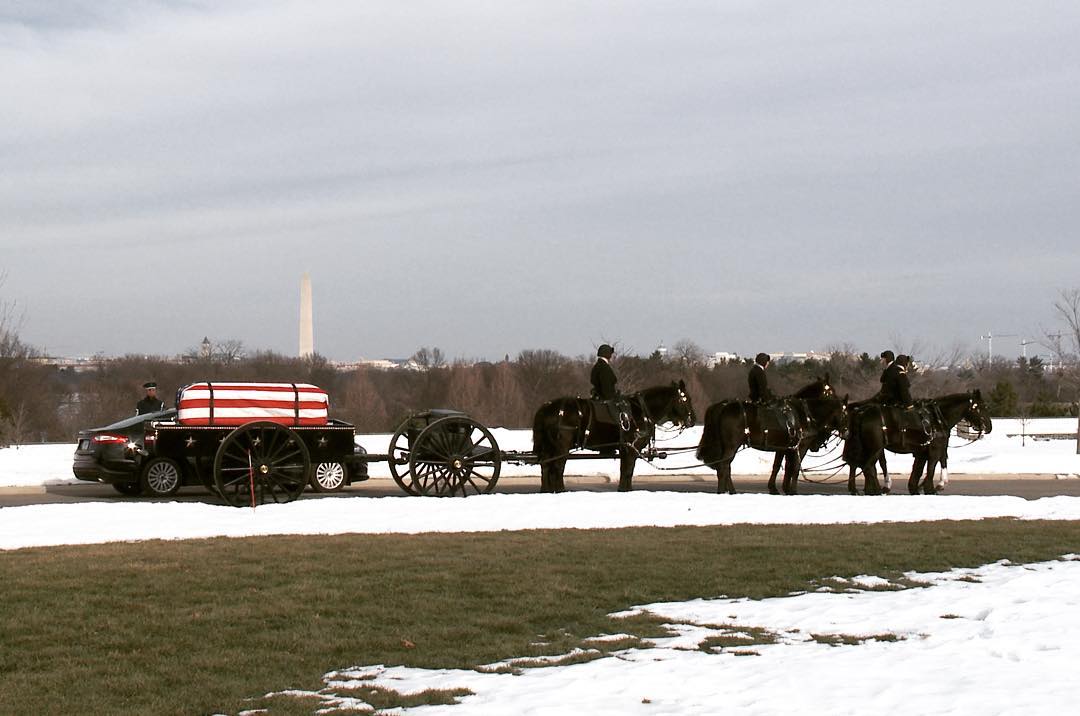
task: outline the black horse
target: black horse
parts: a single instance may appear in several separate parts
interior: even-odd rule
[[[896,407],[868,403],[849,413],[849,425],[843,458],[849,466],[848,492],[855,494],[855,476],[857,468],[863,470],[865,494],[871,495],[881,494],[875,463],[883,463],[884,451],[912,454],[914,459],[913,470],[908,482],[909,494],[918,494],[921,480],[924,494],[936,494],[939,488],[934,484],[934,473],[939,464],[947,472],[948,458],[948,442],[952,429],[962,420],[968,421],[978,433],[992,432],[992,422],[978,389],[970,392],[917,401],[914,410],[903,410]],[[926,468],[926,479],[921,479]]]
[[[759,450],[774,452],[785,461],[784,492],[795,493],[801,458],[812,448],[820,446],[832,431],[840,430],[845,412],[845,401],[835,396],[826,376],[810,384],[786,400],[788,421],[782,424],[778,414],[764,405],[741,401],[723,401],[712,405],[706,410],[702,437],[696,454],[699,460],[717,471],[718,493],[735,493],[731,472],[731,463],[739,449],[746,446]]]
[[[809,426],[804,439],[799,441],[797,449],[776,452],[768,481],[768,490],[770,494],[781,494],[781,490],[777,488],[776,482],[781,468],[786,465],[785,476],[782,486],[783,494],[797,494],[798,476],[802,469],[802,463],[807,453],[820,451],[832,436],[841,433],[841,427],[835,423],[821,422]],[[823,380],[806,386],[792,397],[798,399],[815,399],[834,395],[829,380],[828,373]]]
[[[568,397],[547,402],[535,413],[533,427],[533,449],[541,468],[541,492],[565,492],[564,476],[565,466],[572,450],[605,448],[613,452],[620,461],[619,491],[631,491],[634,468],[639,454],[654,439],[656,424],[672,424],[679,427],[693,427],[695,420],[694,411],[683,380],[669,385],[653,387],[625,396],[631,412],[629,430],[621,433],[618,427],[605,425],[594,419],[595,402],[586,398]],[[610,435],[602,446],[597,443],[598,430],[608,430]]]

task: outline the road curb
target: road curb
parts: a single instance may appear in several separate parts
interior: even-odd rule
[[[33,486],[0,486],[0,496],[7,495],[18,495],[41,494],[47,493],[46,486],[42,485],[35,485]]]

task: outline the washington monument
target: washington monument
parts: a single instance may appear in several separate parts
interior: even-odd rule
[[[312,356],[314,352],[313,337],[313,318],[311,282],[309,275],[306,271],[302,277],[300,293],[299,347],[299,357],[304,358]]]

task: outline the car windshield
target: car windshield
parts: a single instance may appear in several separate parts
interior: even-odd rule
[[[162,411],[153,413],[149,413],[133,416],[101,428],[95,430],[119,430],[135,426],[149,421],[158,420],[166,420],[175,417],[176,413],[176,408],[172,408]]]

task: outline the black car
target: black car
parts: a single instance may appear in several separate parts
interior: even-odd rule
[[[78,436],[78,443],[74,458],[73,473],[81,480],[109,483],[121,494],[131,496],[143,494],[155,497],[167,497],[175,494],[181,486],[194,485],[211,486],[200,478],[199,471],[192,461],[158,455],[156,449],[156,432],[152,424],[158,422],[173,423],[178,412],[174,409],[134,416],[105,427],[81,431]],[[317,492],[337,492],[349,484],[368,479],[366,451],[356,444],[353,454],[337,462],[320,462],[312,465],[309,486]]]
[[[156,470],[149,463],[153,458],[155,433],[150,427],[152,422],[172,420],[176,415],[175,408],[160,412],[137,415],[104,427],[81,431],[78,436],[78,443],[74,458],[73,471],[76,477],[82,480],[110,483],[120,494],[137,495],[143,492],[164,496],[175,493],[182,482],[182,472],[176,469]],[[144,474],[146,465],[151,467],[150,474]]]

